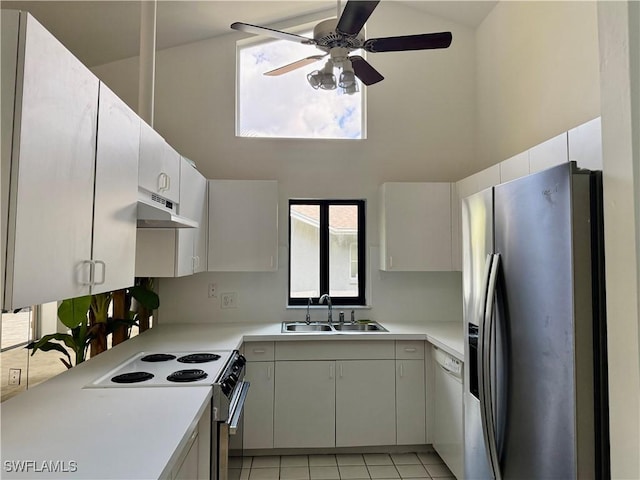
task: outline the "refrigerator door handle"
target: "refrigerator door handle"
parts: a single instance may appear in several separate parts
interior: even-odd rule
[[[489,458],[496,480],[500,480],[501,478],[496,435],[497,430],[494,414],[495,410],[493,402],[494,392],[491,367],[493,356],[496,351],[492,341],[495,328],[494,304],[496,292],[500,260],[500,254],[492,254],[487,285],[484,315],[482,323],[484,327],[482,342],[483,346],[481,359],[482,367],[483,401],[481,405],[481,411],[484,415],[483,424],[486,447]]]
[[[489,281],[491,276],[493,261],[493,255],[489,254],[486,260],[484,277],[482,285],[482,298],[478,314],[478,393],[480,408],[480,419],[485,449],[489,458],[487,459],[492,470],[494,470],[490,452],[489,428],[488,423],[487,412],[486,377],[484,373],[484,364],[485,352],[488,346],[486,343],[486,333],[488,325],[486,325],[486,309],[488,301],[488,293]],[[493,476],[495,479],[495,471]]]

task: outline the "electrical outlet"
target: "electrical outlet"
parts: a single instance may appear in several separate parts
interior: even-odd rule
[[[211,298],[215,298],[218,296],[217,289],[217,284],[215,283],[211,283],[210,285],[209,283],[209,288],[208,297]]]
[[[21,369],[11,368],[9,370],[9,375],[8,384],[11,385],[18,385],[20,384],[21,376]]]
[[[235,292],[228,292],[226,293],[222,293],[221,296],[221,307],[222,309],[226,309],[237,308],[237,293]]]

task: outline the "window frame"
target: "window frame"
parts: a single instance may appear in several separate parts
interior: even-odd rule
[[[358,296],[351,296],[331,297],[332,305],[341,305],[366,306],[366,287],[365,283],[366,273],[366,201],[362,199],[289,199],[288,210],[288,244],[289,248],[288,269],[288,283],[287,300],[288,306],[307,306],[308,298],[291,297],[291,223],[292,219],[291,212],[291,207],[295,205],[318,205],[320,210],[319,221],[319,284],[320,296],[329,293],[330,287],[329,280],[330,276],[329,253],[330,244],[329,223],[329,207],[337,205],[350,205],[357,206],[358,212],[357,236],[358,266]],[[312,303],[317,304],[320,297],[312,297]]]
[[[359,85],[361,120],[361,131],[360,138],[338,137],[322,137],[304,136],[276,135],[272,136],[250,135],[242,135],[240,114],[241,78],[241,74],[240,70],[241,66],[241,50],[247,48],[263,44],[278,42],[286,42],[288,41],[275,38],[264,38],[262,35],[238,40],[235,43],[235,57],[236,61],[235,68],[235,120],[234,125],[235,137],[239,139],[282,140],[343,141],[363,141],[368,138],[367,89],[365,85],[358,79]],[[318,22],[314,21],[287,27],[281,27],[282,30],[292,33],[304,36],[312,36],[312,32]],[[367,59],[367,52],[362,49],[353,52]],[[317,54],[322,53],[318,50],[309,49],[310,54]],[[306,82],[302,88],[312,88]],[[366,27],[363,27],[362,33],[366,32]],[[318,65],[318,69],[322,68],[322,65]]]

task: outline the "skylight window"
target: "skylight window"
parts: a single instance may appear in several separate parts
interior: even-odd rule
[[[283,40],[274,40],[257,43],[237,43],[237,80],[236,135],[245,137],[340,139],[365,139],[364,116],[364,98],[362,85],[358,85],[359,91],[349,95],[340,90],[314,90],[307,80],[307,75],[313,71],[323,69],[324,59],[280,76],[265,76],[264,73],[312,55],[322,55],[320,51],[311,46]],[[298,33],[311,38],[312,31]]]

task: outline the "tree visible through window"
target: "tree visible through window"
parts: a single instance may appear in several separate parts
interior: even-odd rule
[[[289,247],[289,305],[305,305],[310,297],[316,303],[321,295],[328,293],[335,305],[362,305],[366,303],[364,294],[365,262],[365,223],[364,200],[290,200],[289,213],[289,230],[290,236]]]
[[[243,137],[315,138],[336,139],[364,139],[364,125],[362,84],[358,92],[349,95],[342,93],[340,89],[327,91],[312,89],[307,80],[307,74],[324,66],[323,60],[279,76],[265,76],[264,73],[309,56],[323,53],[313,47],[283,40],[275,40],[258,43],[239,43],[237,47],[237,90],[236,135]],[[312,36],[312,31],[299,33],[308,37]]]

